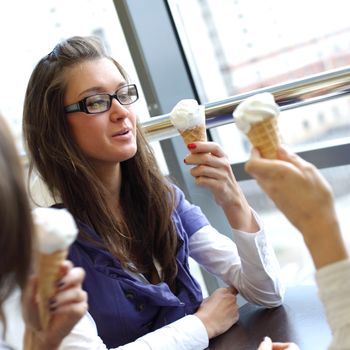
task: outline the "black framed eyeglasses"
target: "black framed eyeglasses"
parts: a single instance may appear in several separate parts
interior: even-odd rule
[[[129,105],[137,101],[139,96],[137,88],[135,84],[129,84],[119,88],[114,94],[110,94],[104,93],[92,95],[85,98],[73,104],[64,107],[65,113],[70,113],[80,111],[89,114],[103,113],[111,108],[112,100],[114,98],[122,105]]]

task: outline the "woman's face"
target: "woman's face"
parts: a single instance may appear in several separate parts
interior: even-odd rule
[[[134,156],[137,150],[136,137],[136,117],[131,105],[122,105],[113,97],[110,110],[96,114],[89,114],[82,112],[67,113],[66,117],[75,141],[87,158],[96,165],[106,165],[106,163],[117,163],[128,159]],[[113,94],[121,87],[127,83],[114,63],[110,60],[105,58],[82,62],[66,70],[65,74],[67,85],[64,101],[65,106],[75,103],[86,97],[101,93]]]

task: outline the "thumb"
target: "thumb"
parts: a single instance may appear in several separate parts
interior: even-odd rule
[[[296,154],[288,150],[287,149],[286,147],[282,146],[280,146],[278,150],[278,153],[279,159],[290,163],[297,167],[298,169],[302,168],[308,164],[310,164]]]

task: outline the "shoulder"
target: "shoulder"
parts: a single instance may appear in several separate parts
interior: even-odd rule
[[[181,225],[186,232],[188,236],[190,236],[204,226],[209,224],[208,220],[204,214],[199,206],[193,204],[188,200],[187,200],[183,191],[177,186],[173,185],[175,193],[175,197],[176,203],[173,218],[179,232],[179,228]]]

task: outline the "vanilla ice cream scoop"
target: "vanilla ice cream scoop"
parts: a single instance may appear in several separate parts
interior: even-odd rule
[[[246,134],[248,134],[250,130],[252,125],[259,123],[269,118],[274,118],[278,117],[280,111],[278,106],[275,102],[274,98],[272,94],[267,92],[263,92],[249,97],[240,103],[233,112],[233,116],[236,124],[238,128]]]
[[[203,105],[199,105],[197,101],[193,99],[183,99],[177,103],[170,113],[170,118],[171,122],[181,135],[186,145],[193,142],[200,141],[206,141],[205,109]]]
[[[201,124],[205,124],[205,119],[204,106],[198,104],[196,100],[192,99],[185,99],[178,102],[172,110],[170,116],[171,122],[178,130],[182,130],[189,129]]]
[[[76,238],[78,233],[78,229],[72,215],[65,209],[43,208],[35,208],[32,212],[34,222],[37,228],[38,249],[41,254],[51,254],[56,251],[65,250],[71,245]]]

